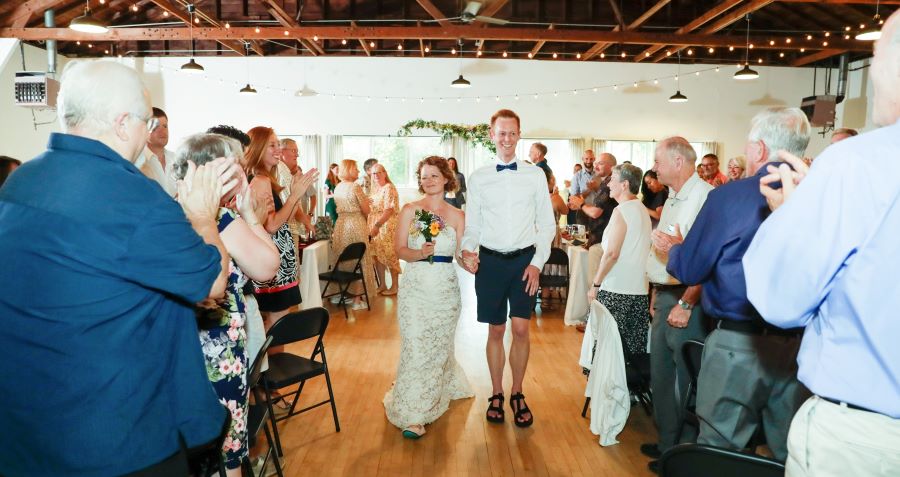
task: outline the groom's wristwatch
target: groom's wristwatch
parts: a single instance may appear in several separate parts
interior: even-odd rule
[[[678,304],[683,310],[687,310],[689,311],[693,309],[694,305],[692,305],[688,303],[681,299],[678,300]]]

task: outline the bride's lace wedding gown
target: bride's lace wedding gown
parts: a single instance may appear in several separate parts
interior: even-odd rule
[[[400,356],[396,380],[383,399],[388,420],[400,429],[413,425],[432,423],[446,411],[451,400],[474,396],[470,386],[454,355],[454,340],[461,307],[461,298],[455,267],[452,263],[430,263],[426,261],[408,263],[400,280],[398,299],[398,316],[401,339]],[[456,251],[456,231],[448,225],[435,239],[435,255],[454,256]],[[426,240],[414,231],[408,237],[408,248],[419,249]]]

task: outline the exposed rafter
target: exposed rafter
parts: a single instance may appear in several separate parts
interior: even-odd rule
[[[442,26],[449,26],[450,22],[446,19],[447,17],[429,0],[416,0],[418,4]]]
[[[263,4],[272,16],[283,26],[291,28],[300,28],[300,23],[296,20],[280,7],[275,0],[262,0]],[[307,49],[312,55],[316,56],[325,54],[324,49],[308,38],[296,37],[297,41]]]
[[[668,4],[672,0],[660,0],[631,23],[625,27],[626,32],[639,27],[663,7]],[[593,46],[586,52],[582,56],[582,60],[588,60],[601,53],[611,46],[612,46],[612,43],[599,42]],[[612,31],[619,31],[619,26],[616,26]]]
[[[533,48],[529,54],[529,58],[537,56],[537,55],[546,42],[545,40],[543,41],[538,41]],[[548,28],[549,30],[553,30],[555,25],[551,24]]]
[[[150,0],[155,4],[169,13],[189,25],[191,20],[184,5],[174,3],[168,0]],[[217,39],[219,43],[241,55],[247,54],[244,49],[243,40],[238,39],[238,41],[227,39],[224,41]],[[198,18],[205,21],[215,27],[220,27],[219,23],[195,7],[194,14]],[[255,41],[250,44],[258,54],[263,55],[261,47]],[[142,40],[152,40],[155,38],[145,38]],[[199,31],[199,28],[194,29]]]
[[[630,31],[622,32],[600,31],[592,29],[555,29],[506,27],[485,29],[468,25],[466,26],[434,27],[397,26],[381,27],[307,26],[296,28],[272,27],[260,27],[258,32],[252,27],[211,28],[201,27],[194,29],[194,38],[209,40],[241,40],[248,37],[257,40],[285,38],[284,31],[288,31],[288,36],[317,36],[321,39],[339,39],[354,38],[392,40],[424,39],[439,40],[454,40],[460,38],[482,38],[486,40],[519,41],[526,40],[569,43],[586,43],[607,42],[627,44],[688,46],[703,45],[722,47],[743,43],[743,39],[732,36],[638,32]],[[106,41],[186,40],[190,38],[188,29],[182,28],[135,28],[113,28],[107,33],[99,35],[74,31],[67,28],[0,28],[0,37],[17,38],[28,41],[52,39],[67,41],[83,40]],[[797,39],[789,45],[768,45],[768,37],[751,36],[750,40],[760,49],[797,50],[801,48],[817,50],[823,47],[815,40]],[[871,51],[871,45],[863,42],[833,38],[829,48],[866,52]]]
[[[741,0],[725,0],[705,13],[686,25],[676,30],[675,34],[683,34],[692,32],[703,25],[722,14],[728,10],[741,2]],[[635,61],[639,62],[665,47],[665,45],[656,45],[645,50],[635,57]]]
[[[14,27],[23,27],[27,25],[32,16],[37,15],[42,15],[45,10],[55,7],[65,2],[65,0],[29,0],[24,2],[11,13],[7,16],[5,24],[11,25]]]
[[[710,34],[715,33],[723,29],[744,18],[749,14],[772,3],[775,0],[754,0],[749,3],[735,10],[728,13],[710,25],[700,30],[699,34]],[[664,53],[659,53],[653,60],[653,62],[658,62],[668,56]],[[671,51],[670,54],[675,54],[686,47],[678,47]],[[701,47],[706,45],[697,45]]]
[[[618,0],[609,0],[610,5],[613,11],[615,17],[618,23],[619,30],[625,30],[626,28],[625,22],[620,8],[619,7]]]
[[[824,50],[805,56],[798,58],[791,63],[791,66],[802,66],[848,52],[846,50],[828,49],[829,50]]]

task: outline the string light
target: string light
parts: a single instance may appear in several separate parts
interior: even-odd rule
[[[688,48],[687,53],[689,56],[693,55],[693,50]]]
[[[481,50],[477,50],[476,55],[479,57],[483,55],[481,54],[483,54]]]
[[[317,42],[318,40],[318,36],[316,35],[314,35],[313,40]]]
[[[286,36],[288,36],[289,33],[288,30],[284,30],[283,34]]]
[[[790,44],[792,41],[792,39],[790,38],[788,38],[784,41],[788,44]]]
[[[800,51],[802,53],[806,52],[805,51],[805,48],[801,48]]]
[[[225,24],[225,28],[228,29],[230,29],[231,28],[230,23],[226,22]]]
[[[139,10],[139,6],[138,8],[137,4],[135,4],[132,6],[132,10],[136,12]]]
[[[626,57],[626,53],[624,52],[622,52],[621,55],[622,58],[625,58]]]
[[[527,56],[528,56],[529,59],[533,58],[533,53],[529,52]]]
[[[605,53],[601,53],[600,55],[601,59],[605,58]]]
[[[667,51],[666,54],[667,58],[669,56],[671,56],[671,52],[669,51]]]
[[[733,46],[729,46],[729,51],[732,52],[734,51],[734,47]]]
[[[785,54],[784,52],[780,52],[779,55],[780,58],[784,58]]]
[[[709,54],[713,54],[715,50],[713,49],[715,48],[711,47],[708,50]]]
[[[430,52],[430,47],[426,46],[424,49],[425,54]]]
[[[375,46],[375,42],[374,41],[370,41],[369,43],[369,47],[372,48],[376,47]],[[428,49],[426,46],[426,51],[427,53]]]
[[[774,46],[775,45],[775,41],[774,40],[770,40],[769,44],[770,46]]]
[[[505,50],[502,54],[502,55],[505,59],[508,55],[506,51]]]
[[[576,59],[581,59],[581,55],[582,57],[581,53],[577,53],[576,55]],[[505,54],[504,55],[505,57]]]
[[[346,39],[342,39],[341,42],[342,45],[347,45],[347,41]]]
[[[260,28],[258,27],[255,28],[255,33],[260,33]]]
[[[398,51],[402,51],[403,49],[403,45],[399,43],[398,42],[397,49]]]
[[[808,34],[806,37],[807,40],[812,40],[812,38],[813,38],[811,34]]]
[[[169,12],[168,11],[164,11],[163,14],[164,17],[168,17],[169,16]],[[101,1],[101,4],[105,2]]]
[[[454,47],[451,51],[451,54],[455,55],[457,52],[455,48]]]
[[[552,56],[554,58],[552,59],[556,59],[558,58],[558,54],[554,52]]]
[[[824,36],[827,38],[830,37],[830,32],[825,32]]]
[[[827,47],[829,43],[827,42],[829,41],[823,41],[822,45],[825,47]]]

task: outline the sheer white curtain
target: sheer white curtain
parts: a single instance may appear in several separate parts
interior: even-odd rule
[[[322,153],[322,137],[318,135],[304,135],[301,142],[302,146],[300,160],[304,167],[304,171],[314,168],[318,169],[319,173],[319,177],[316,186],[320,196],[317,202],[316,215],[320,215],[324,214],[324,193],[324,182],[328,172],[328,163]]]
[[[574,164],[582,164],[582,156],[586,148],[586,141],[582,138],[568,139],[569,145],[569,151]]]
[[[698,152],[698,159],[702,158],[705,154],[714,154],[719,155],[719,146],[718,142],[713,141],[701,142],[701,146]],[[720,157],[720,163],[723,162]]]
[[[467,176],[474,168],[471,151],[472,147],[465,139],[458,137],[454,137],[449,140],[444,142],[449,144],[449,156],[456,158],[459,170],[463,175]]]

